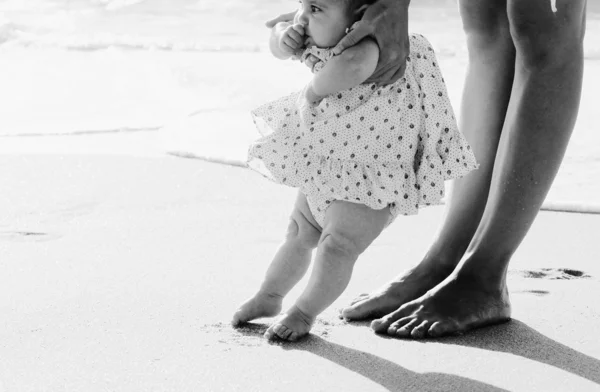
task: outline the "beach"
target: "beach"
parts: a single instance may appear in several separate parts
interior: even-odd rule
[[[260,4],[238,0],[0,0],[0,257],[0,392],[51,391],[495,391],[600,391],[600,314],[596,300],[600,292],[600,249],[596,244],[600,226],[600,138],[595,121],[595,92],[600,86],[600,1],[589,1],[584,81],[580,115],[563,164],[541,212],[509,265],[508,284],[513,311],[511,322],[458,336],[419,341],[394,339],[372,333],[368,321],[347,323],[337,313],[358,294],[374,290],[423,258],[443,217],[443,206],[422,209],[417,216],[403,217],[386,230],[360,258],[348,289],[318,319],[310,335],[298,343],[267,342],[262,336],[271,319],[260,319],[237,330],[228,324],[238,304],[254,293],[285,231],[296,191],[276,185],[244,167],[248,143],[258,137],[248,111],[263,103],[303,87],[311,73],[299,64],[273,59],[266,47],[265,19],[296,6],[288,0],[266,0]],[[411,7],[411,30],[425,33],[436,50],[453,104],[458,108],[466,64],[466,51],[454,0],[422,1]],[[306,284],[306,277],[287,297],[283,306],[290,306]]]
[[[337,318],[338,309],[359,293],[374,289],[422,256],[441,218],[442,207],[432,207],[389,227],[358,262],[350,286],[334,305],[320,316],[310,336],[297,344],[269,343],[261,337],[270,320],[263,318],[242,329],[233,329],[228,323],[238,304],[254,292],[285,229],[294,191],[271,183],[242,168],[165,156],[135,156],[54,154],[0,155],[0,177],[4,186],[0,199],[0,213],[4,217],[0,233],[0,254],[4,272],[0,280],[1,338],[0,391],[405,391],[591,391],[600,389],[600,344],[594,331],[600,327],[596,301],[600,290],[600,252],[595,244],[600,222],[597,215],[541,212],[510,266],[508,282],[514,312],[512,322],[460,336],[428,341],[410,341],[376,336],[365,322],[347,323]],[[302,281],[283,304],[290,305],[306,281]],[[411,235],[411,242],[399,244],[398,239]]]
[[[40,136],[39,150],[47,150],[46,144],[59,144],[50,137],[65,135],[84,136],[94,133],[105,133],[123,136],[124,142],[137,132],[143,146],[160,141],[150,149],[213,160],[240,163],[244,161],[248,142],[255,139],[257,135],[249,113],[253,108],[303,87],[310,77],[309,70],[295,62],[275,60],[269,53],[266,45],[268,33],[263,20],[295,7],[295,3],[284,0],[270,0],[260,7],[236,0],[226,2],[181,0],[173,2],[154,0],[137,1],[33,0],[26,3],[7,1],[0,4],[0,100],[0,152],[11,151],[24,143],[23,137]],[[547,199],[547,206],[566,204],[576,209],[600,210],[600,154],[596,148],[600,140],[595,124],[595,92],[600,86],[600,1],[588,3],[588,19],[585,43],[585,67],[582,99],[578,120],[561,169]],[[458,114],[467,56],[460,20],[455,1],[420,1],[411,6],[411,30],[425,34],[436,50],[452,101]],[[101,151],[110,150],[111,144],[94,144]],[[72,145],[81,141],[67,142],[61,144]]]

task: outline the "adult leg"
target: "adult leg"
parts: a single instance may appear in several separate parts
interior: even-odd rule
[[[478,226],[486,204],[495,157],[512,87],[515,56],[515,51],[510,34],[505,0],[488,1],[461,1],[461,12],[468,41],[469,61],[461,104],[460,128],[471,145],[480,165],[480,169],[456,181],[449,194],[444,221],[424,259],[415,267],[397,277],[377,292],[360,297],[350,306],[342,311],[342,317],[349,319],[358,319],[375,316],[379,317],[424,294],[447,277],[454,269],[464,254]]]
[[[232,325],[236,326],[258,318],[276,316],[281,310],[283,297],[291,290],[304,275],[308,268],[313,250],[317,245],[321,234],[320,229],[311,214],[305,195],[299,192],[294,209],[291,215],[285,241],[278,250],[266,273],[265,278],[258,291],[254,296],[243,303],[234,314],[232,320]]]
[[[317,315],[328,307],[338,298],[348,285],[354,265],[357,259],[378,236],[384,228],[390,216],[389,208],[375,210],[360,204],[341,201],[335,201],[327,208],[323,230],[319,243],[312,272],[306,288],[293,306],[266,331],[265,336],[270,339],[276,336],[284,339],[293,341],[308,333]]]
[[[506,282],[506,274],[511,257],[525,236],[537,214],[562,161],[578,113],[583,69],[583,37],[585,29],[585,0],[562,1],[557,4],[558,12],[554,14],[547,0],[507,0],[511,33],[517,51],[514,83],[506,119],[494,168],[490,193],[481,222],[465,255],[453,273],[441,283],[423,296],[406,304],[395,312],[372,323],[375,330],[399,336],[422,337],[427,334],[434,336],[463,331],[483,325],[500,322],[510,318],[510,307]]]

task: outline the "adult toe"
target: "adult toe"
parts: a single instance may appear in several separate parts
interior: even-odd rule
[[[418,325],[419,325],[419,320],[416,318],[412,318],[411,320],[406,323],[401,327],[396,330],[395,336],[404,338],[409,337],[410,337],[413,329]]]
[[[368,298],[369,296],[369,294],[367,293],[361,293],[351,301],[350,306],[351,306]]]
[[[448,322],[440,321],[432,323],[427,332],[430,337],[439,337],[447,335],[454,333],[459,332],[459,328],[457,324]]]
[[[367,296],[364,297],[364,298],[355,302],[346,308],[342,309],[341,314],[342,318],[349,320],[358,320],[367,318],[373,314],[380,307],[377,300]]]
[[[384,333],[387,331],[391,324],[405,317],[409,316],[411,312],[411,307],[403,306],[398,309],[379,319],[373,320],[371,327],[375,332],[380,333]]]
[[[388,335],[394,336],[396,335],[396,331],[401,328],[412,320],[412,317],[404,317],[389,325],[387,332]]]
[[[427,320],[425,320],[413,328],[409,336],[415,339],[421,339],[427,336],[428,331],[431,324],[431,322]]]

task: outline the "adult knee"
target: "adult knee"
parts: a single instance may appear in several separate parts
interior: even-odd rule
[[[510,1],[509,11],[510,32],[519,57],[525,66],[529,68],[544,68],[550,66],[558,66],[578,60],[583,60],[583,40],[585,32],[585,0],[573,0],[569,2],[561,2],[556,13],[552,13],[546,1],[543,8],[540,1]]]
[[[289,222],[286,236],[287,240],[296,241],[300,247],[307,249],[312,249],[316,248],[321,234],[319,230],[311,224],[303,214],[299,212],[292,214]]]
[[[505,46],[510,46],[510,30],[506,10],[506,5],[501,1],[460,0],[460,10],[464,31],[467,37],[468,44],[470,51],[476,54],[496,49],[498,45]]]

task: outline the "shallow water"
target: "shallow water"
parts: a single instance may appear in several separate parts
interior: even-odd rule
[[[0,135],[65,134],[76,132],[154,130],[191,112],[212,112],[216,118],[231,113],[240,118],[233,128],[197,129],[213,142],[210,153],[227,154],[232,139],[240,141],[251,127],[243,116],[251,108],[302,84],[309,74],[295,65],[273,60],[267,52],[264,20],[297,7],[293,0],[264,0],[252,2],[245,0],[0,0]],[[580,118],[565,161],[565,165],[555,187],[561,198],[595,201],[600,185],[600,137],[596,131],[594,93],[600,84],[600,0],[588,2],[588,29],[585,43],[586,77]],[[410,16],[411,30],[425,34],[433,44],[439,56],[454,105],[458,106],[466,61],[465,43],[455,0],[419,0],[412,3]],[[244,159],[237,153],[229,153],[235,158]]]
[[[238,90],[234,89],[235,96],[228,95],[237,75],[201,66],[202,56],[213,53],[266,53],[268,30],[264,26],[264,20],[297,7],[297,2],[289,0],[266,0],[259,3],[237,0],[1,0],[0,5],[0,86],[0,106],[4,112],[0,118],[0,134],[47,134],[155,127],[190,111],[212,108],[215,102],[237,100]],[[455,5],[452,1],[438,1],[436,7],[422,5],[414,8],[414,20],[422,25],[420,29],[430,30],[441,54],[455,57],[464,47]]]
[[[0,106],[4,112],[0,119],[0,134],[84,132],[88,130],[155,127],[182,113],[214,106],[211,100],[232,99],[236,97],[207,97],[202,91],[229,90],[237,75],[216,72],[207,77],[202,67],[190,68],[194,54],[221,53],[266,53],[267,30],[263,22],[271,17],[295,8],[298,4],[292,0],[263,0],[256,2],[241,0],[0,0],[0,86]],[[411,5],[411,29],[426,34],[441,58],[466,58],[465,44],[455,0],[421,0]],[[594,10],[600,9],[600,1],[590,2],[590,19],[586,43],[586,56],[590,61],[598,57],[600,22]]]

